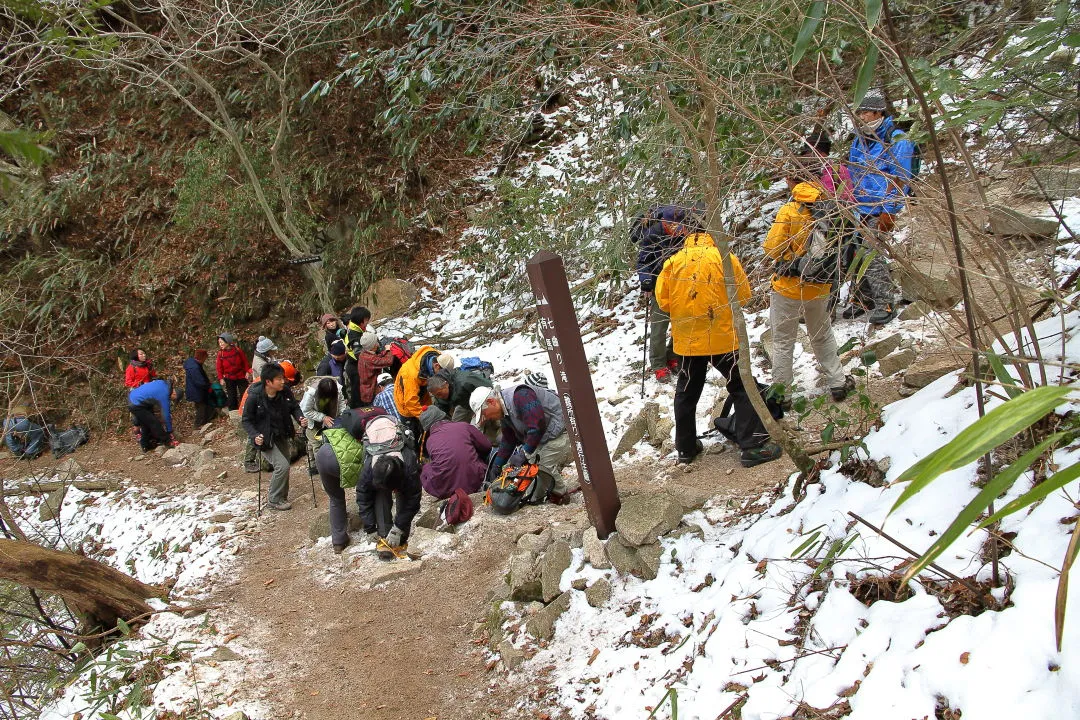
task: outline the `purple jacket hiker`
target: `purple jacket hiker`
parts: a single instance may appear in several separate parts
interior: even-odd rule
[[[421,483],[425,491],[437,498],[443,499],[453,495],[455,489],[461,487],[467,494],[479,491],[486,473],[487,461],[492,448],[491,442],[481,431],[469,423],[461,422],[439,421],[430,428],[425,445],[426,453],[431,459],[422,466]]]

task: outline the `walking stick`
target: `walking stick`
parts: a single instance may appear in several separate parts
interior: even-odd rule
[[[651,331],[650,323],[651,315],[651,308],[652,302],[650,298],[646,305],[645,324],[645,333],[643,339],[643,362],[642,379],[641,398],[644,399],[645,395],[645,389],[646,377],[649,369],[648,364],[649,334]]]
[[[257,455],[256,462],[258,463],[257,508],[257,517],[261,517],[261,508],[262,504],[261,499],[261,476],[262,472],[261,468],[262,462],[262,457],[261,452],[257,450]]]
[[[313,499],[313,506],[317,507],[316,494],[315,490],[314,477],[318,472],[314,462],[314,456],[309,439],[307,437],[306,432],[304,432],[305,442],[305,452],[307,456],[308,464],[309,478],[311,482],[312,495]]]

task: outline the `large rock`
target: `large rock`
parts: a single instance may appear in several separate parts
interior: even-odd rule
[[[601,570],[609,569],[611,565],[607,557],[605,550],[605,541],[599,540],[595,527],[588,527],[583,534],[583,552],[586,560],[593,568]]]
[[[921,359],[909,366],[905,374],[903,382],[905,386],[918,389],[926,386],[950,372],[963,367],[962,363],[952,356],[938,355]]]
[[[671,483],[664,488],[664,491],[672,497],[682,507],[685,512],[701,509],[707,502],[711,500],[715,493],[711,490]]]
[[[900,312],[898,317],[902,321],[915,320],[924,317],[933,311],[933,308],[926,302],[922,300],[918,300],[908,305]]]
[[[442,523],[439,503],[436,502],[429,505],[418,517],[414,522],[414,527],[421,527],[431,529],[437,528]]]
[[[1056,239],[1060,223],[1055,219],[1041,218],[1027,215],[1002,205],[992,205],[989,210],[989,226],[992,234],[1005,237],[1024,237],[1043,241]]]
[[[893,352],[899,347],[902,340],[902,336],[898,332],[864,346],[861,352],[863,353],[872,352],[878,359],[886,357]]]
[[[511,600],[522,602],[541,600],[542,596],[542,588],[539,564],[535,553],[524,550],[515,550],[509,560],[509,575],[508,579],[511,590]]]
[[[184,463],[185,457],[179,448],[169,448],[161,456],[163,461],[174,464]]]
[[[888,377],[906,369],[916,358],[916,353],[911,349],[902,349],[878,360],[879,369],[883,377]]]
[[[309,538],[314,542],[321,538],[330,536],[331,532],[328,512],[321,512],[311,522],[309,530]],[[360,530],[362,526],[360,518],[356,513],[350,512],[347,513],[348,531],[353,532]]]
[[[586,600],[591,607],[598,608],[603,606],[610,600],[612,593],[612,587],[610,581],[606,578],[600,578],[587,588],[585,592]]]
[[[670,495],[663,492],[630,496],[623,503],[616,520],[616,529],[621,540],[630,545],[642,545],[656,542],[657,538],[678,526],[684,513],[682,506]]]
[[[376,323],[382,319],[403,314],[418,299],[418,291],[414,284],[407,281],[398,279],[383,279],[371,284],[361,296],[359,304],[368,308],[372,314],[372,321]]]
[[[649,443],[654,447],[658,448],[662,447],[663,443],[671,439],[671,434],[675,426],[674,421],[667,417],[662,417],[656,423],[654,428],[649,432]]]
[[[508,671],[512,671],[517,670],[526,658],[523,650],[517,648],[508,640],[504,640],[497,645],[497,651],[503,664]]]
[[[82,466],[73,458],[70,457],[59,463],[55,471],[62,481],[68,481],[73,479],[84,473]]]
[[[962,299],[958,286],[949,280],[933,277],[913,267],[903,267],[897,266],[896,277],[900,284],[903,297],[913,302],[921,299],[936,310],[946,310],[955,306]]]
[[[620,535],[616,532],[609,540],[606,546],[607,557],[616,571],[623,575],[631,575],[646,580],[656,579],[661,553],[660,543],[638,546],[632,546],[623,541]]]
[[[526,631],[535,638],[539,640],[550,640],[554,633],[554,626],[559,617],[570,607],[571,598],[570,593],[566,592],[560,595],[542,610],[531,616],[526,623]]]
[[[516,544],[519,549],[529,551],[537,554],[542,553],[551,541],[552,535],[550,529],[545,529],[538,533],[524,533],[518,539]]]
[[[642,578],[648,580],[654,579],[657,577],[661,561],[663,550],[659,542],[638,547],[637,550],[642,570]]]
[[[612,455],[612,459],[617,459],[627,452],[641,441],[646,435],[648,428],[646,419],[643,412],[632,419],[627,429],[623,434],[618,443]]]
[[[66,495],[67,485],[63,485],[45,497],[39,509],[39,520],[44,522],[55,519],[60,516],[62,504]]]
[[[559,587],[562,575],[570,566],[572,558],[570,545],[563,541],[557,541],[549,545],[543,557],[541,564],[541,576],[542,598],[543,602],[549,602],[558,596],[561,591]]]
[[[1031,174],[1021,187],[1021,192],[1029,196],[1042,199],[1047,198],[1060,201],[1064,198],[1080,194],[1080,169],[1063,167],[1043,167],[1030,169]]]
[[[205,448],[197,455],[195,462],[195,467],[200,468],[204,467],[212,463],[215,457],[215,453],[213,449]]]

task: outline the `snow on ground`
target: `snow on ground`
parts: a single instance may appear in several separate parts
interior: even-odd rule
[[[128,486],[109,492],[84,492],[69,486],[58,518],[44,519],[39,513],[45,501],[38,496],[9,500],[23,530],[43,544],[82,551],[147,583],[171,585],[170,599],[179,612],[159,612],[133,636],[95,652],[95,657],[57,699],[41,711],[42,720],[67,720],[79,713],[84,720],[96,720],[108,712],[124,720],[155,717],[162,712],[189,713],[202,710],[210,717],[224,717],[241,709],[255,716],[268,717],[268,711],[253,693],[241,690],[245,678],[268,660],[259,650],[244,646],[243,641],[225,635],[194,610],[184,618],[182,607],[198,606],[232,565],[246,542],[245,529],[253,525],[254,498],[226,496],[196,485],[164,491]],[[149,704],[132,708],[123,707],[124,699],[144,685]],[[165,603],[155,600],[151,606],[164,611]],[[95,480],[94,476],[82,475],[74,480]],[[109,683],[112,678],[120,684],[115,688]]]
[[[928,548],[963,503],[975,495],[975,464],[946,473],[889,517],[889,511],[904,487],[873,488],[829,468],[797,504],[788,492],[763,509],[747,512],[707,509],[686,518],[703,529],[703,539],[690,534],[665,542],[659,577],[647,582],[584,565],[580,549],[561,583],[567,591],[574,579],[608,577],[616,590],[606,607],[594,609],[576,592],[570,609],[558,622],[555,638],[519,671],[525,676],[552,666],[551,686],[572,717],[606,718],[643,717],[673,688],[681,718],[710,718],[745,695],[741,718],[771,720],[793,714],[801,702],[838,717],[850,705],[848,717],[881,720],[932,717],[945,706],[980,719],[1080,716],[1080,581],[1072,577],[1062,653],[1055,649],[1053,611],[1058,573],[1076,518],[1080,484],[1074,481],[1035,507],[1005,520],[1002,531],[1015,534],[1013,551],[1001,560],[1011,588],[1005,609],[968,615],[953,611],[954,590],[928,570],[910,585],[911,596],[894,602],[891,589],[868,604],[869,578],[888,576],[907,554],[847,514],[853,511],[912,548]],[[870,458],[889,461],[886,484],[977,419],[973,387],[954,393],[955,373],[884,409],[883,426],[865,438]],[[961,537],[937,562],[958,576],[989,580],[989,565],[979,557],[988,534],[980,530]],[[1080,360],[1080,348],[1072,339],[1080,327],[1080,314],[1068,315],[1064,343],[1061,318],[1049,318],[1036,326],[1047,356]],[[849,548],[816,579],[812,576],[824,550],[796,559],[793,552],[817,528],[826,542],[855,537]],[[1052,461],[1061,468],[1080,460],[1080,448],[1057,450]],[[1030,472],[1005,496],[1008,501],[1031,487]],[[667,703],[656,717],[675,717]]]

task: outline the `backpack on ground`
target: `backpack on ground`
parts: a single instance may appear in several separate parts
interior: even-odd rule
[[[226,407],[228,403],[228,398],[226,393],[219,382],[215,382],[211,384],[209,399],[209,403],[211,407],[218,409]]]
[[[478,371],[490,379],[494,374],[494,369],[493,364],[474,356],[461,358],[459,362],[459,368],[464,371]]]
[[[507,515],[511,514],[527,502],[531,496],[538,479],[539,465],[531,463],[526,463],[519,466],[504,466],[502,473],[492,481],[487,490],[485,497],[485,504],[489,505],[496,514]]]
[[[448,525],[457,525],[465,522],[472,518],[474,507],[471,499],[467,493],[460,487],[455,489],[454,494],[440,505],[440,516],[443,522]]]
[[[713,421],[714,427],[727,439],[733,443],[738,444],[735,432],[735,418],[733,412],[734,397],[730,394],[725,400],[720,413]],[[776,420],[782,419],[785,415],[781,399],[769,391],[770,386],[755,381],[759,392],[762,397],[771,416]]]
[[[74,451],[77,447],[89,441],[89,430],[84,427],[76,426],[67,430],[61,431],[51,435],[49,439],[50,447],[54,458],[59,458]]]
[[[812,223],[805,253],[791,260],[778,262],[776,266],[777,275],[788,277],[799,277],[803,282],[820,283],[839,283],[847,266],[844,261],[845,250],[856,241],[855,222],[838,205],[834,199],[821,199],[814,202],[801,204],[811,213]]]

